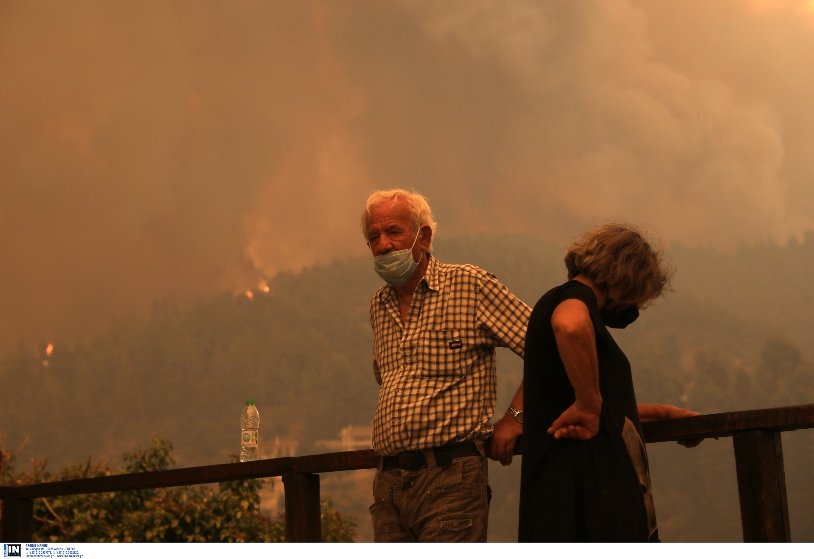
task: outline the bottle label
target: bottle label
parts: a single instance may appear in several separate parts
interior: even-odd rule
[[[242,447],[258,447],[258,431],[255,429],[248,429],[242,431]]]

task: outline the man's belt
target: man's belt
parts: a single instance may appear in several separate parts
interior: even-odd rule
[[[432,453],[436,465],[440,467],[445,467],[451,464],[454,459],[469,456],[480,456],[481,452],[473,441],[467,441],[447,445],[421,451],[410,451],[392,456],[383,456],[381,459],[381,469],[386,470],[397,469],[416,470],[428,467],[428,454]]]

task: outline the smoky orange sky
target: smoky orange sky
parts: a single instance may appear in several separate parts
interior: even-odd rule
[[[727,249],[771,239],[781,244],[814,226],[814,1],[754,0],[538,0],[361,0],[325,1],[193,0],[85,1],[3,0],[0,4],[0,243],[4,273],[0,274],[0,347],[74,339],[102,329],[111,319],[141,313],[157,300],[254,287],[263,276],[364,253],[359,224],[361,204],[372,189],[399,185],[418,189],[430,198],[443,236],[493,231],[537,236],[563,242],[594,222],[619,218],[653,229],[665,241]]]

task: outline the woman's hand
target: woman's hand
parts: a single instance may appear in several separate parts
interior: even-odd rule
[[[599,433],[600,417],[600,413],[582,409],[576,401],[571,406],[564,411],[552,424],[547,431],[550,434],[556,439],[569,439],[588,440],[593,438]]]
[[[689,417],[700,415],[699,412],[666,404],[638,404],[638,414],[641,422]]]
[[[669,419],[673,419],[691,417],[701,415],[699,412],[671,405],[663,404],[638,404],[638,411],[641,422]],[[703,441],[703,437],[701,438],[686,439],[677,441],[678,444],[687,448],[691,448],[697,446]]]

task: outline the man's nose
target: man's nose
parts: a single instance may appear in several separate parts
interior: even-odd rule
[[[371,248],[374,256],[378,256],[381,255],[386,254],[394,250],[394,249],[390,243],[387,244],[379,243]]]
[[[392,241],[389,237],[383,236],[374,242],[370,244],[371,249],[375,257],[376,256],[388,253],[394,250],[394,246]]]

